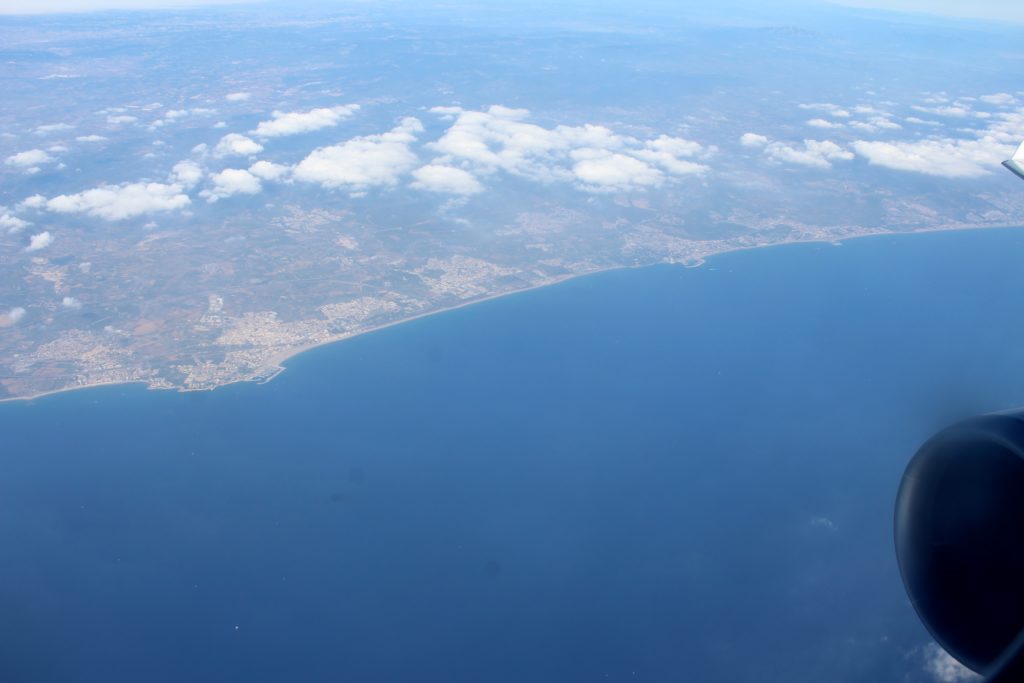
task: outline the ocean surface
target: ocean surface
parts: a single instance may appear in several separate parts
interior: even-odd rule
[[[0,405],[0,678],[4,682],[290,682],[861,681],[928,681],[923,647],[930,642],[903,595],[891,541],[892,505],[900,473],[916,446],[950,418],[1024,403],[1024,230],[1002,230],[870,238],[835,244],[790,245],[715,256],[701,268],[661,267],[604,273],[411,322],[300,355],[273,382],[184,395],[113,386]]]

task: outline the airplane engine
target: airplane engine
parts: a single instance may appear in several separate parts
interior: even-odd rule
[[[1024,681],[1024,410],[976,417],[947,428],[926,442],[908,464],[898,492],[895,514],[895,541],[900,573],[914,608],[937,642],[960,662],[994,682]]]

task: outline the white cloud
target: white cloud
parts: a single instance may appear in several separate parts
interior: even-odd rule
[[[114,115],[107,117],[107,123],[113,125],[120,125],[138,122],[138,117],[127,115]]]
[[[0,328],[12,326],[20,321],[26,314],[26,310],[21,307],[15,307],[10,309],[5,313],[0,313]]]
[[[37,194],[29,197],[20,202],[17,208],[22,209],[36,209],[45,207],[46,203],[46,199],[43,195]]]
[[[218,173],[211,174],[210,178],[214,184],[212,188],[201,192],[200,196],[205,197],[209,203],[238,194],[246,194],[250,195],[259,193],[262,188],[259,178],[244,169],[226,169]]]
[[[188,160],[184,160],[177,163],[172,169],[170,178],[173,183],[179,184],[186,189],[191,189],[195,187],[203,177],[203,170],[196,162]]]
[[[1011,105],[1016,103],[1016,99],[1013,95],[1003,92],[989,95],[980,96],[978,99],[984,103],[996,105]]]
[[[854,159],[854,154],[831,141],[803,140],[803,147],[790,145],[780,142],[770,142],[764,145],[764,152],[770,158],[777,161],[817,168],[831,168],[833,161]]]
[[[59,213],[83,213],[109,220],[121,220],[147,214],[178,210],[186,207],[191,203],[181,184],[143,183],[139,182],[119,185],[105,185],[78,193],[69,195],[60,195],[45,201],[45,205],[48,210]]]
[[[858,141],[853,142],[854,150],[873,164],[898,170],[919,172],[924,174],[951,178],[964,177],[979,177],[989,173],[989,167],[1012,155],[1013,147],[989,141],[942,139],[923,140],[925,141],[904,142]]]
[[[543,127],[526,121],[530,111],[494,105],[483,111],[469,111],[456,107],[437,107],[430,111],[454,121],[439,140],[426,146],[440,155],[433,163],[448,166],[460,166],[484,175],[502,171],[518,176],[545,182],[581,182],[583,189],[595,191],[627,187],[620,180],[621,170],[629,168],[640,173],[628,187],[637,188],[659,183],[668,176],[674,177],[703,173],[708,168],[692,159],[709,157],[715,150],[690,140],[663,135],[654,140],[645,141],[617,134],[605,127],[596,125]]]
[[[816,118],[807,121],[807,125],[818,128],[827,129],[843,128],[845,124],[834,122],[820,118]]]
[[[74,297],[63,297],[62,302],[62,307],[73,310],[81,310],[82,306],[81,301]]]
[[[917,125],[938,126],[942,125],[936,121],[927,120],[916,117],[908,117],[904,119],[905,122]]]
[[[874,117],[869,120],[869,123],[878,127],[879,128],[887,130],[897,130],[902,129],[902,126],[898,123],[886,117],[879,116],[881,117]]]
[[[41,164],[48,163],[56,160],[42,149],[33,149],[14,154],[6,158],[5,163],[10,166],[21,168],[26,168],[35,167]]]
[[[743,146],[750,147],[762,147],[768,144],[769,138],[763,135],[752,133],[745,133],[740,137],[740,142]]]
[[[291,171],[291,167],[286,165],[278,164],[263,160],[254,163],[249,169],[250,173],[264,180],[273,181],[279,180],[285,177]]]
[[[318,108],[303,112],[286,112],[274,111],[272,119],[258,123],[257,128],[250,132],[256,137],[267,138],[287,136],[310,132],[338,125],[342,120],[350,116],[359,109],[359,105],[352,104],[326,108]]]
[[[897,130],[903,128],[900,124],[892,120],[886,116],[874,116],[865,121],[851,121],[849,124],[850,127],[863,132],[874,133],[880,130]]]
[[[584,189],[597,192],[612,191],[626,191],[657,186],[663,182],[664,176],[659,170],[636,158],[622,154],[599,149],[588,148],[573,151],[572,156],[576,161],[572,170]]]
[[[705,156],[712,151],[693,141],[662,135],[657,139],[645,142],[643,149],[632,152],[633,157],[661,166],[665,171],[677,175],[704,174],[709,168],[705,165],[687,160],[681,157]]]
[[[962,118],[970,116],[972,112],[970,108],[962,104],[954,103],[953,105],[945,106],[928,107],[917,105],[910,107],[916,111],[951,118]]]
[[[99,142],[108,140],[104,136],[93,134],[88,135],[75,137],[76,141],[81,142]]]
[[[479,181],[470,173],[462,169],[438,164],[430,164],[412,171],[413,180],[412,187],[429,191],[461,195],[469,195],[481,192],[483,188]]]
[[[214,150],[215,156],[222,157],[236,155],[250,156],[257,154],[263,150],[263,146],[246,136],[235,133],[231,133],[226,135],[219,141]]]
[[[48,124],[40,125],[35,128],[35,133],[43,135],[55,132],[61,132],[73,129],[74,126],[64,123],[57,123],[55,124]]]
[[[0,207],[0,229],[4,229],[9,234],[14,234],[19,232],[29,225],[28,222],[13,215],[4,207]]]
[[[562,130],[550,129],[524,122],[530,111],[523,109],[512,109],[496,105],[484,111],[467,111],[460,108],[436,108],[431,111],[456,120],[440,139],[427,146],[442,155],[439,161],[443,163],[470,163],[479,173],[492,173],[500,169],[513,174],[541,180],[572,180],[573,176],[567,165],[566,155],[574,148],[591,146],[592,141],[602,148],[616,148],[621,146],[622,140],[605,128],[597,126]],[[597,137],[601,142],[589,140]]]
[[[251,97],[251,93],[245,92],[234,92],[226,95],[225,99],[230,102],[240,102],[249,100]]]
[[[997,168],[1002,160],[1010,157],[1019,143],[1024,125],[1024,109],[1019,111],[994,113],[984,129],[963,131],[973,137],[957,138],[936,136],[922,140],[882,142],[861,140],[853,143],[855,151],[872,163],[894,169],[950,178],[983,176]]]
[[[798,105],[800,109],[826,112],[835,117],[842,118],[846,118],[850,116],[850,112],[847,110],[837,105],[830,103],[811,103],[809,104],[800,104]]]
[[[53,237],[49,230],[30,236],[30,242],[24,251],[32,252],[44,249],[51,245],[53,241]]]
[[[216,110],[199,108],[192,110],[183,109],[173,110],[169,110],[164,114],[164,118],[154,121],[149,127],[150,130],[154,130],[177,121],[193,115],[200,115],[204,114],[215,113]],[[155,105],[158,107],[161,105]]]
[[[417,118],[407,117],[394,129],[386,133],[353,138],[339,145],[317,148],[295,167],[293,174],[297,180],[316,183],[328,188],[345,188],[355,192],[364,191],[370,187],[395,185],[400,177],[414,167],[419,159],[409,146],[424,129]]]
[[[981,677],[960,663],[937,644],[933,643],[925,647],[925,670],[941,683],[959,683],[969,681],[980,681]]]

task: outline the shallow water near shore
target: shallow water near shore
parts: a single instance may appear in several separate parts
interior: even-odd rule
[[[902,468],[919,443],[949,418],[1024,404],[1024,321],[1017,294],[1024,290],[1024,229],[874,237],[836,245],[793,245],[719,255],[700,268],[660,267],[603,273],[413,321],[299,355],[274,382],[184,394],[111,386],[0,405],[0,678],[6,681],[714,681],[929,680],[923,648],[929,641],[903,594],[891,545],[891,507]]]

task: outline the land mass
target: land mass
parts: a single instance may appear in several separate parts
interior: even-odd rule
[[[432,313],[609,269],[672,263],[696,265],[715,253],[795,242],[836,241],[869,235],[1023,225],[1024,189],[999,166],[1024,136],[1024,87],[1004,61],[993,67],[991,45],[1010,44],[1004,27],[890,20],[844,8],[743,18],[662,4],[654,15],[622,7],[582,13],[575,7],[489,3],[415,9],[381,2],[298,8],[270,6],[207,8],[200,12],[107,13],[0,19],[0,295],[0,401],[111,383],[142,383],[154,389],[207,390],[239,381],[266,381],[281,372],[283,361],[303,350]]]
[[[711,256],[731,251],[802,242],[831,242],[867,236],[967,229],[1017,227],[1020,223],[991,221],[982,223],[944,223],[899,230],[867,229],[855,226],[794,230],[783,238],[754,234],[716,240],[688,240],[649,230],[625,233],[620,260],[545,258],[521,266],[469,256],[432,257],[400,269],[393,262],[386,276],[360,277],[350,272],[303,278],[307,298],[311,289],[350,288],[351,296],[316,303],[310,315],[294,315],[303,307],[289,306],[290,316],[276,310],[245,310],[229,312],[222,287],[208,293],[202,310],[180,310],[179,315],[165,320],[152,315],[134,320],[130,330],[105,325],[102,330],[74,327],[59,331],[54,339],[12,356],[0,381],[4,391],[0,400],[29,399],[52,393],[110,384],[143,383],[151,389],[190,391],[208,390],[242,381],[267,382],[284,370],[282,362],[303,351],[420,317],[610,269],[669,263],[695,267]],[[76,291],[63,285],[62,267],[46,264],[57,294]],[[277,299],[287,301],[287,289],[297,286],[295,279],[281,278],[271,283],[283,288]],[[354,237],[333,238],[347,250],[358,250]],[[538,233],[537,215],[522,219]],[[549,229],[564,229],[549,219],[544,225]],[[14,336],[9,328],[1,339],[9,343]],[[335,257],[325,257],[324,268],[335,262]],[[397,280],[403,282],[403,289],[390,289]],[[627,258],[642,251],[643,257]]]

